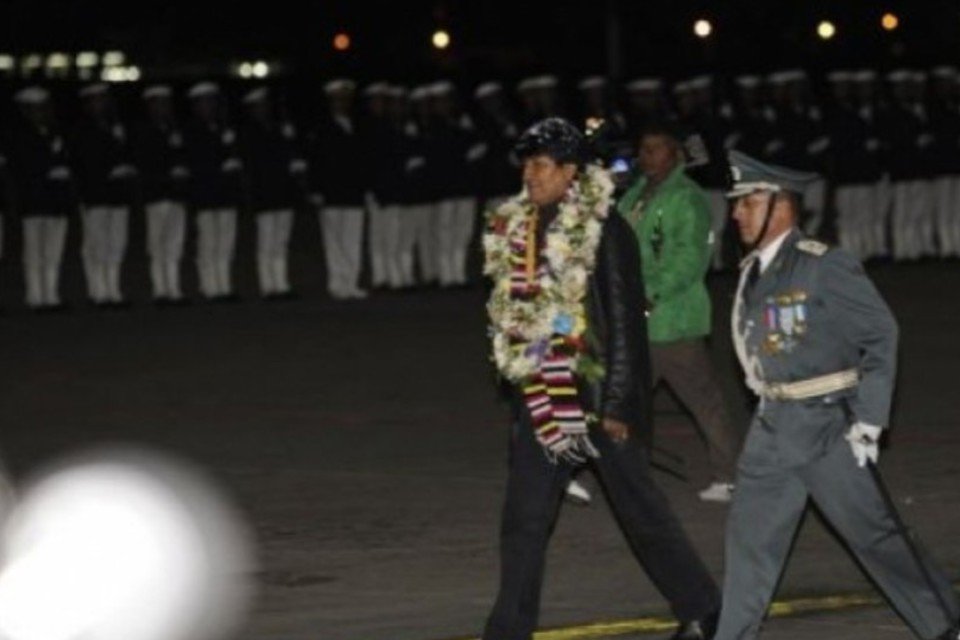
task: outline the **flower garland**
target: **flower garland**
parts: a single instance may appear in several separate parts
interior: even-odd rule
[[[488,214],[488,227],[483,239],[485,258],[484,273],[493,279],[494,286],[488,305],[494,360],[500,373],[511,382],[522,384],[531,380],[541,369],[545,357],[552,347],[551,340],[562,339],[561,350],[570,356],[574,371],[589,379],[603,376],[602,366],[591,358],[587,350],[585,300],[588,280],[594,269],[603,221],[609,214],[614,187],[608,173],[598,166],[590,165],[578,176],[559,205],[558,213],[546,231],[542,265],[536,265],[535,239],[536,209],[525,190]]]

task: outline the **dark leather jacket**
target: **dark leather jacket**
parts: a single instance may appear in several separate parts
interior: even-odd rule
[[[604,224],[594,271],[589,281],[586,301],[588,330],[591,350],[605,366],[605,377],[595,383],[579,380],[580,398],[585,410],[596,412],[599,418],[610,417],[625,422],[630,428],[632,434],[649,446],[652,439],[652,415],[650,365],[645,312],[645,297],[638,246],[634,234],[625,220],[612,209]],[[521,390],[514,387],[509,390],[514,412],[526,411]]]

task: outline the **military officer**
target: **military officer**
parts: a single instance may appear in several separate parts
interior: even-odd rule
[[[853,255],[804,238],[797,228],[798,203],[807,184],[817,176],[762,163],[738,152],[731,152],[733,215],[743,242],[752,250],[744,260],[731,321],[735,346],[750,389],[760,398],[738,466],[738,476],[726,534],[726,569],[722,614],[715,640],[755,638],[765,614],[808,499],[812,499],[899,613],[920,638],[957,638],[960,607],[945,575],[908,536],[883,487],[876,466],[879,438],[887,425],[896,369],[897,325],[889,309]]]

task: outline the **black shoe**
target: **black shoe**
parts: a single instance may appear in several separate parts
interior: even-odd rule
[[[677,630],[670,638],[670,640],[710,640],[715,635],[717,628],[720,614],[719,610],[699,620],[681,622]]]

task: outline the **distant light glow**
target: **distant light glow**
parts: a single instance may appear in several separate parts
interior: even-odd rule
[[[351,45],[351,40],[350,35],[344,32],[340,32],[335,35],[333,41],[333,47],[338,51],[345,51],[349,49]]]
[[[237,68],[238,75],[242,78],[247,79],[253,77],[253,64],[249,62],[242,62]]]
[[[257,61],[252,64],[251,69],[252,76],[255,78],[265,78],[269,75],[270,71],[270,67],[266,62],[262,61]]]
[[[821,21],[817,28],[817,33],[820,38],[824,40],[828,40],[832,38],[836,35],[836,27],[831,21]]]
[[[79,68],[91,68],[97,66],[99,63],[99,56],[96,52],[81,52],[77,54],[75,61],[76,66]]]
[[[892,31],[897,29],[899,25],[899,19],[897,15],[889,12],[883,15],[881,20],[881,24],[884,30],[888,31]]]
[[[119,51],[107,51],[102,58],[102,64],[107,67],[124,65],[126,61],[126,57],[124,53]]]
[[[713,27],[710,21],[705,19],[696,20],[694,27],[694,34],[701,38],[707,38],[713,33]]]
[[[432,39],[433,46],[438,49],[447,49],[451,43],[451,38],[448,32],[442,30],[438,30],[433,34]]]

